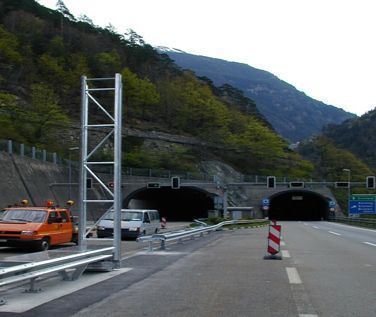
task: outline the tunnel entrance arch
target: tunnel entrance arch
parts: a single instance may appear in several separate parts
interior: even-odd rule
[[[329,218],[329,207],[328,202],[330,199],[318,193],[307,190],[289,190],[277,193],[269,197],[270,202],[269,211],[269,219],[284,220],[301,220],[310,221],[324,220]]]
[[[175,190],[168,186],[164,187],[158,188],[142,188],[135,191],[128,195],[123,201],[123,208],[146,209],[156,209],[160,212],[160,216],[165,218],[169,221],[191,221],[198,218],[208,218],[209,210],[214,210],[214,198],[216,195],[196,187],[185,186]]]

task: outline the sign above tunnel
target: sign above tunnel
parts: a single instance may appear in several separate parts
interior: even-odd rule
[[[359,194],[355,195],[351,195],[349,203],[350,210],[350,214],[376,214],[376,195],[368,194]]]

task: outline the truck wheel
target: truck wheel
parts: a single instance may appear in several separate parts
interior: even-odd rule
[[[43,251],[47,251],[49,249],[50,245],[50,243],[49,238],[44,238],[38,242],[38,250]]]

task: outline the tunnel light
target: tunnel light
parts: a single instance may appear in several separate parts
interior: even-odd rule
[[[180,177],[172,177],[171,180],[171,188],[174,189],[179,189],[180,187]]]
[[[290,182],[289,185],[290,188],[304,188],[304,182],[298,181],[293,181],[295,182]]]
[[[151,182],[147,183],[147,188],[160,188],[160,183],[154,182]]]
[[[335,182],[335,188],[349,188],[350,183],[348,182]]]
[[[87,189],[91,189],[93,185],[93,181],[92,178],[87,178],[86,181],[86,187]]]
[[[267,188],[276,188],[276,177],[274,176],[267,176]]]
[[[366,188],[371,189],[375,189],[376,187],[376,182],[375,178],[376,178],[375,176],[367,176],[366,181]]]

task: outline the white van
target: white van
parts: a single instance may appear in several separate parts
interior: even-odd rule
[[[121,209],[121,239],[129,238],[133,238],[135,239],[141,235],[150,235],[158,232],[160,225],[160,218],[158,210],[131,209]],[[97,234],[98,238],[113,237],[114,217],[114,211],[109,211],[105,217],[98,223],[97,228]]]

